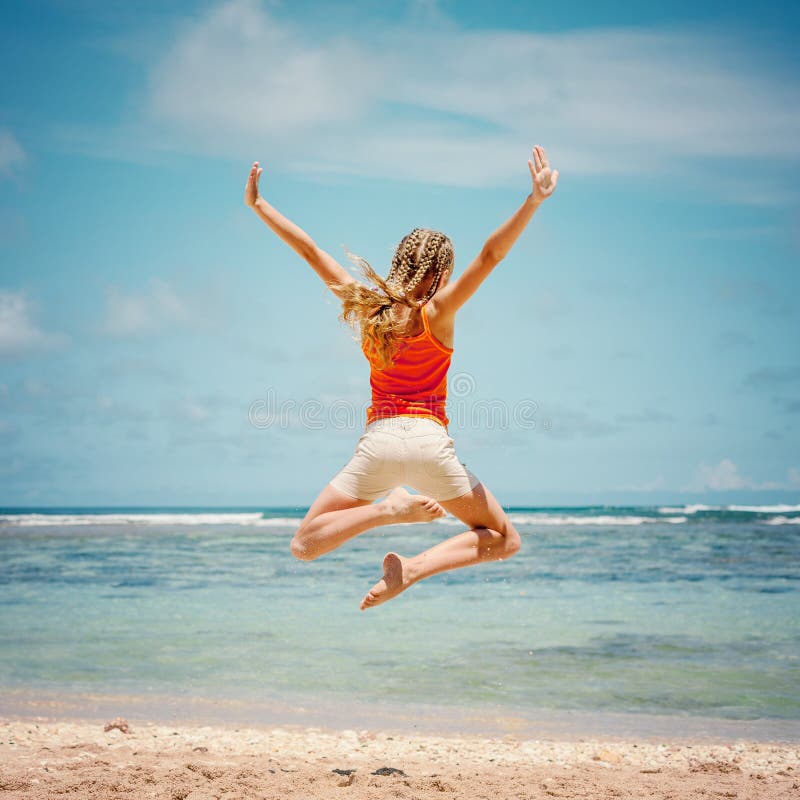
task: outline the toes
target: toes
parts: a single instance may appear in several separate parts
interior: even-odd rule
[[[373,605],[377,599],[377,594],[371,589],[364,597],[362,601],[362,606],[369,605]]]
[[[429,511],[437,516],[443,516],[447,513],[444,509],[437,501],[431,500],[427,507]]]
[[[424,502],[424,508],[430,512],[434,513],[440,510],[441,506],[432,498],[427,498]]]
[[[370,590],[363,599],[361,605],[362,609],[376,605],[378,600],[376,596]]]

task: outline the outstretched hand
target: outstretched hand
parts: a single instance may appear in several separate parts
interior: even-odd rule
[[[533,185],[533,194],[536,201],[541,202],[551,196],[556,186],[558,178],[558,170],[551,170],[544,148],[538,145],[533,148],[533,160],[528,160],[528,164],[530,169]]]
[[[259,196],[259,191],[258,184],[263,168],[259,168],[259,162],[254,162],[248,177],[244,195],[244,201],[247,206],[254,206]]]

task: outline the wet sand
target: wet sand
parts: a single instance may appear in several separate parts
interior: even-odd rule
[[[567,798],[776,798],[800,797],[800,742],[713,741],[672,738],[668,741],[639,738],[531,738],[409,734],[371,729],[341,730],[294,726],[268,727],[201,726],[194,724],[168,725],[131,721],[128,734],[117,728],[105,731],[103,721],[0,717],[0,798],[168,798],[172,800],[208,800],[212,798],[427,798],[447,796],[472,799]]]

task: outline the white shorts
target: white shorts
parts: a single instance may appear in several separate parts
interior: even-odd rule
[[[373,501],[386,495],[397,486],[405,485],[437,500],[444,501],[454,499],[471,491],[481,482],[457,457],[452,439],[443,425],[430,418],[406,416],[396,416],[376,420],[368,425],[358,442],[353,457],[330,482],[337,490],[355,498]]]

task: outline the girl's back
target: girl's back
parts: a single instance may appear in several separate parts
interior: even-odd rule
[[[363,339],[362,349],[371,366],[370,383],[372,394],[372,403],[367,412],[367,425],[377,419],[394,416],[420,416],[436,420],[446,427],[449,421],[446,415],[447,377],[453,351],[452,347],[446,347],[431,330],[426,305],[419,308],[419,321],[422,327],[421,332],[398,336],[395,345],[392,364],[382,367],[369,339]],[[407,324],[401,330],[414,330],[414,314],[409,314]]]

